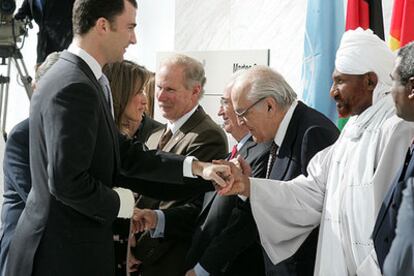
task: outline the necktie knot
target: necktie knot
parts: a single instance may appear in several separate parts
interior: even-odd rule
[[[171,139],[172,135],[172,131],[168,128],[166,128],[166,129],[161,137],[161,138],[158,145],[158,149],[163,150],[163,149],[170,139]]]
[[[270,176],[270,173],[271,171],[276,158],[276,155],[278,147],[276,143],[273,140],[270,150],[269,157],[267,167],[266,176],[267,180]]]

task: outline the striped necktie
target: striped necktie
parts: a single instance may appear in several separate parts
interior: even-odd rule
[[[267,179],[269,179],[272,168],[276,158],[276,155],[278,147],[276,143],[273,140],[272,145],[270,151],[267,167],[266,176]]]
[[[160,150],[163,150],[165,146],[171,138],[172,136],[172,131],[168,128],[166,128],[166,129],[162,135],[157,148]]]

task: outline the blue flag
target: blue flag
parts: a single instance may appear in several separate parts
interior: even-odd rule
[[[302,72],[303,89],[303,100],[310,106],[323,113],[336,124],[338,118],[335,103],[330,97],[329,93],[332,82],[331,76],[334,69],[335,55],[345,28],[344,11],[344,5],[343,0],[308,0],[307,13],[305,31],[304,56]]]

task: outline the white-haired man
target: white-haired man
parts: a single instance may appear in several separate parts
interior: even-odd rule
[[[372,242],[370,238],[377,213],[394,174],[402,164],[407,148],[414,133],[413,126],[394,115],[395,111],[390,93],[391,87],[390,74],[392,70],[394,57],[384,42],[368,30],[357,29],[345,33],[337,53],[331,96],[336,100],[339,113],[353,115],[335,144],[317,154],[309,163],[307,177],[302,175],[290,181],[285,182],[249,178],[233,166],[235,182],[230,193],[239,193],[250,197],[253,215],[258,226],[262,244],[272,261],[276,263],[291,255],[302,243],[314,227],[320,225],[318,248],[314,275],[380,275]],[[241,162],[246,171],[247,166]]]

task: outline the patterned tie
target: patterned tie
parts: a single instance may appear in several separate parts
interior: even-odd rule
[[[230,157],[229,156],[229,160],[230,160],[236,157],[238,151],[237,148],[237,144],[233,146]]]
[[[161,139],[160,140],[157,148],[160,150],[163,150],[165,146],[171,138],[172,136],[172,131],[168,128],[166,128],[166,129],[161,137]]]
[[[268,161],[266,174],[266,178],[268,179],[270,175],[274,162],[275,162],[276,154],[278,147],[274,141],[273,140],[271,147]]]
[[[99,78],[99,82],[103,90],[105,98],[111,112],[113,119],[114,117],[113,102],[112,97],[111,90],[108,79],[107,78],[104,73],[103,75]]]

